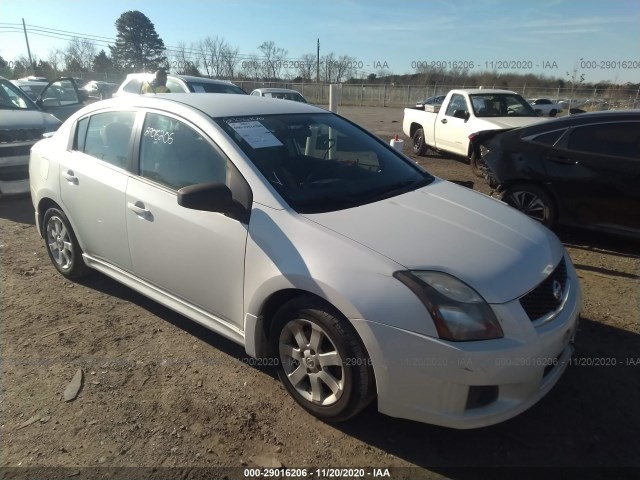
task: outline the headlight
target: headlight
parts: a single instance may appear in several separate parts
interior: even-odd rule
[[[393,275],[414,292],[426,307],[434,321],[440,338],[453,341],[461,341],[482,340],[502,338],[504,334],[492,309],[478,293],[466,284],[452,276],[441,272],[429,271],[400,271]]]

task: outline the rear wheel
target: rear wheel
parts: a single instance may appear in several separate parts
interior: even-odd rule
[[[549,116],[551,117],[555,117],[557,113],[557,110],[553,109],[549,112]]]
[[[82,257],[82,251],[74,233],[66,216],[62,211],[56,208],[49,208],[45,213],[43,221],[43,227],[48,254],[53,264],[62,275],[70,279],[76,279],[86,274],[89,270]]]
[[[524,213],[535,220],[550,228],[554,227],[557,221],[557,209],[552,197],[544,188],[531,184],[519,184],[507,188],[503,194],[502,199],[508,204]]]
[[[414,133],[412,137],[412,149],[414,154],[420,156],[424,156],[427,150],[427,146],[425,142],[424,133],[423,129],[419,127]]]
[[[334,309],[312,297],[301,297],[286,304],[276,313],[270,332],[272,355],[278,359],[278,375],[286,389],[304,409],[323,420],[335,422],[347,420],[365,408],[374,399],[375,385],[371,363],[361,342],[352,326]]]

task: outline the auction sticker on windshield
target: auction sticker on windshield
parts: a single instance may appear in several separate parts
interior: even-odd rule
[[[269,147],[280,146],[284,145],[263,125],[257,121],[242,121],[238,122],[228,123],[251,147],[255,149]]]

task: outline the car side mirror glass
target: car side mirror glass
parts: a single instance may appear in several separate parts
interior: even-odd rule
[[[459,118],[465,120],[465,121],[468,120],[469,116],[469,113],[464,110],[459,109],[454,111],[453,115],[455,118]]]

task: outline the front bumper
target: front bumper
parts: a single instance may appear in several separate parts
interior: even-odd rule
[[[379,411],[391,416],[460,429],[484,427],[507,420],[525,411],[545,396],[558,381],[567,367],[572,353],[572,344],[580,314],[581,294],[577,278],[572,274],[572,288],[562,311],[551,321],[538,325],[529,320],[517,300],[506,304],[492,306],[501,322],[506,319],[525,326],[521,335],[506,335],[503,339],[468,342],[449,342],[367,320],[354,320],[353,324],[367,347],[373,366],[377,382]]]

